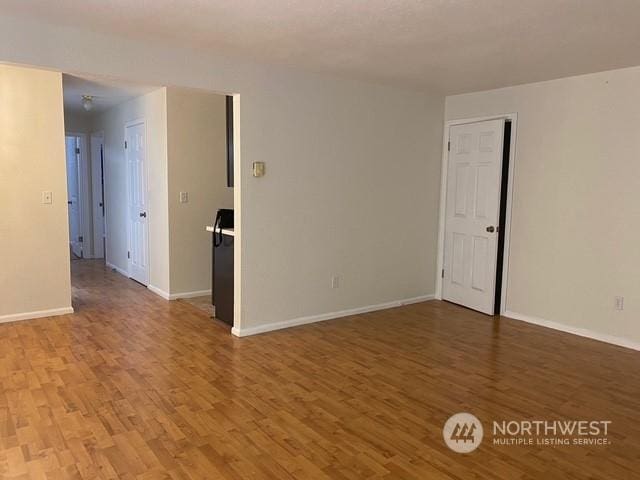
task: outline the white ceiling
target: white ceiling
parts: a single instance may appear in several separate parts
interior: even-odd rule
[[[64,105],[66,111],[77,113],[97,114],[137,96],[143,95],[158,88],[159,87],[128,83],[117,80],[106,79],[97,77],[68,75],[69,74],[63,74],[63,83]],[[82,95],[89,95],[93,97],[93,108],[87,113],[82,106]]]
[[[170,41],[176,44],[264,62],[281,64],[367,80],[452,93],[486,89],[640,64],[640,0],[263,0],[85,0],[81,2],[74,0],[1,0],[3,13],[29,16],[49,22],[71,25],[142,39]]]

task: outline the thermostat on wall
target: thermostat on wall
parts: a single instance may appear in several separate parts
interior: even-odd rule
[[[256,177],[261,177],[265,175],[265,163],[263,162],[253,162],[253,176]]]

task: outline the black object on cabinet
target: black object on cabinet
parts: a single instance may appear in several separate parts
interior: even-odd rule
[[[219,209],[216,215],[216,218],[214,224],[214,234],[213,232],[214,240],[214,247],[218,245],[222,240],[222,229],[234,229],[234,209]]]

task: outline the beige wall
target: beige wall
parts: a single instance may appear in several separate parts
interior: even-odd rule
[[[444,99],[438,96],[281,68],[230,60],[165,44],[135,41],[76,28],[0,16],[0,60],[26,63],[68,71],[120,77],[134,82],[185,86],[239,94],[240,141],[236,164],[236,187],[233,192],[237,223],[236,230],[237,326],[242,329],[267,326],[274,323],[431,294],[434,288],[442,124]],[[250,176],[253,161],[266,161],[267,173],[262,179]],[[333,273],[342,277],[340,289],[330,288]]]
[[[127,183],[124,143],[125,123],[144,118],[146,124],[149,203],[149,211],[150,285],[165,292],[169,292],[169,255],[167,173],[167,142],[166,89],[162,88],[133,99],[110,109],[94,118],[93,129],[104,133],[106,237],[106,262],[126,272],[128,263],[127,256],[128,243],[127,234]]]
[[[37,312],[66,313],[71,307],[65,153],[62,90],[62,78],[58,73],[0,65],[0,321],[21,318],[22,313]],[[42,191],[52,191],[53,204],[42,204]]]
[[[241,96],[242,155],[245,172],[240,178],[242,189],[243,288],[247,303],[243,303],[243,328],[397,301],[434,293],[437,225],[444,99],[364,84],[331,82],[318,78],[299,82],[293,77],[265,84],[261,95]],[[251,177],[250,161],[266,160],[267,175],[261,179]],[[340,288],[331,289],[332,275],[340,276]]]
[[[640,199],[640,163],[635,157],[640,148],[640,68],[626,69],[464,95],[448,97],[446,101],[446,119],[454,119],[517,112],[518,123],[514,178],[514,193],[507,307],[510,311],[608,335],[640,341],[640,291],[638,287]],[[614,296],[625,296],[625,310],[614,311]]]
[[[169,209],[170,243],[170,294],[177,294],[211,290],[211,235],[204,230],[205,225],[211,225],[218,208],[233,208],[233,189],[226,187],[226,121],[224,96],[203,91],[172,87],[167,89]],[[189,203],[179,203],[180,191],[188,192]]]

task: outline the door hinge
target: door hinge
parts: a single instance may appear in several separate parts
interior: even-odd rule
[[[444,278],[444,274],[445,272],[444,267],[441,272],[441,278]]]
[[[80,154],[80,148],[76,148],[76,154]]]
[[[124,148],[127,149],[128,145],[126,139],[124,143]]]
[[[450,151],[451,143],[452,142],[448,141],[447,150]]]
[[[127,254],[127,258],[130,259],[131,258],[130,255],[130,251],[128,251]]]

